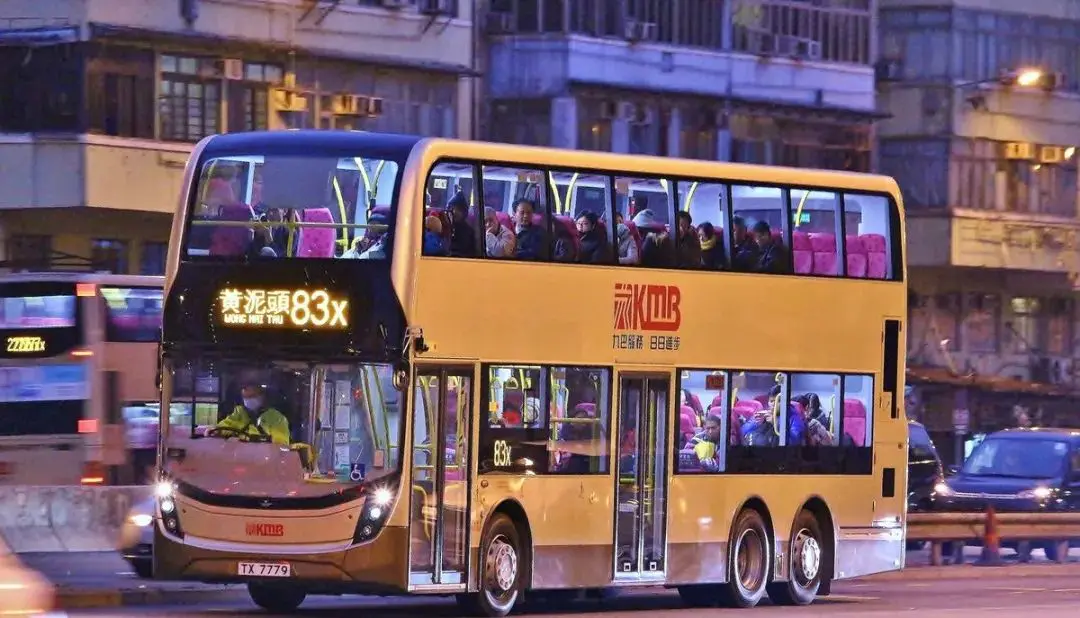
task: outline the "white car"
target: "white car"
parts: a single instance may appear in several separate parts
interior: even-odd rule
[[[153,497],[134,505],[121,528],[118,549],[122,556],[132,567],[135,573],[141,578],[151,578],[153,569],[153,550],[154,524],[156,509],[156,501]]]
[[[0,616],[19,615],[33,616],[43,614],[52,610],[55,602],[54,589],[50,582],[37,572],[24,566],[0,538]]]

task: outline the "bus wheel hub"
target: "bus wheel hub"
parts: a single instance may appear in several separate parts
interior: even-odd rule
[[[799,533],[796,539],[796,563],[802,576],[807,584],[814,580],[818,574],[820,568],[821,550],[819,543],[808,531],[804,530]]]
[[[488,553],[489,567],[492,573],[494,582],[498,587],[500,591],[508,591],[512,589],[516,580],[517,558],[514,548],[500,538],[496,538],[492,543]]]

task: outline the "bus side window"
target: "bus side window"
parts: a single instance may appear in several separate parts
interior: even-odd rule
[[[892,205],[888,198],[881,196],[850,194],[844,194],[845,252],[847,256],[847,275],[851,277],[892,280],[896,278],[894,266],[892,228],[891,221],[895,218],[891,215]]]
[[[870,375],[845,375],[843,381],[843,413],[841,423],[841,445],[849,447],[868,447],[872,446],[873,422],[872,405],[874,388],[873,379]]]
[[[840,258],[838,238],[842,237],[843,231],[840,221],[839,193],[816,191],[792,190],[790,195],[792,228],[791,242],[793,266],[795,274],[811,274],[821,276],[839,276],[843,273]],[[848,264],[853,263],[849,257]]]
[[[790,196],[787,191],[772,187],[744,186],[732,186],[733,231],[732,260],[734,270],[745,272],[760,272],[783,274],[792,272],[792,267],[788,241],[790,228],[789,217],[785,215],[789,207],[788,201]]]

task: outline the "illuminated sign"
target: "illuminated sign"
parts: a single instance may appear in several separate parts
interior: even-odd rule
[[[495,440],[493,451],[493,465],[497,468],[506,468],[512,466],[511,448],[508,442],[504,440]]]
[[[614,289],[613,336],[613,349],[628,350],[648,350],[678,351],[681,339],[675,335],[681,327],[681,291],[679,287],[667,285],[616,283]]]
[[[46,351],[46,344],[44,339],[39,336],[8,336],[6,342],[6,351],[10,353],[41,353]]]
[[[247,536],[266,537],[284,537],[284,528],[282,524],[258,523],[246,523],[246,532]]]
[[[337,298],[324,290],[273,290],[250,288],[226,288],[217,294],[222,324],[233,326],[345,329],[349,326],[347,314],[350,300]]]

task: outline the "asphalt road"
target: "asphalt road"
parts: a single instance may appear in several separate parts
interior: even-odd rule
[[[958,617],[971,615],[1016,616],[1022,613],[1038,612],[1040,618],[1075,617],[1080,599],[1080,582],[1075,574],[1015,578],[986,571],[984,576],[953,578],[944,577],[929,581],[909,581],[905,577],[837,583],[833,595],[805,608],[778,608],[764,604],[754,611],[754,616],[827,616],[837,614],[856,616],[883,616],[917,611],[919,618]],[[678,596],[670,592],[651,590],[627,594],[604,602],[580,602],[560,607],[531,607],[522,613],[556,618],[562,616],[592,616],[612,618],[650,616],[693,618],[701,616],[731,616],[731,609],[688,609],[681,606]],[[462,615],[452,602],[442,599],[375,599],[358,597],[338,599],[314,599],[303,606],[297,615],[329,618],[362,615],[366,618],[406,618],[420,616],[455,618]],[[260,615],[249,602],[238,599],[200,605],[179,605],[163,607],[120,608],[93,612],[71,612],[68,616],[210,616],[219,617]]]

